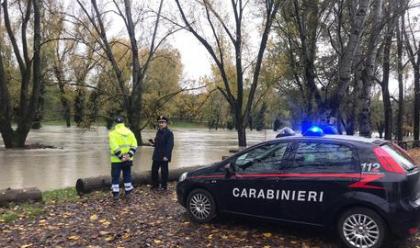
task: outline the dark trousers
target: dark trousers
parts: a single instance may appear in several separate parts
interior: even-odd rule
[[[152,187],[158,187],[159,185],[159,177],[158,173],[160,167],[161,170],[161,179],[160,183],[161,187],[165,189],[167,188],[168,174],[168,161],[153,161],[152,168]]]
[[[131,180],[131,170],[132,162],[130,161],[125,161],[127,162],[116,163],[112,163],[111,167],[112,185],[112,191],[114,195],[118,195],[119,193],[119,181],[122,170],[124,182],[124,186],[126,194],[130,193],[133,188]]]

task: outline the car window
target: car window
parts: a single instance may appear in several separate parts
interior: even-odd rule
[[[261,146],[255,148],[243,154],[237,158],[234,164],[237,172],[242,173],[260,172],[276,170],[280,169],[283,158],[288,146],[288,143],[278,143],[276,144],[268,144]]]
[[[323,143],[317,142],[300,142],[297,147],[292,165],[292,167],[298,168],[305,167],[309,167],[312,169],[326,171],[343,171],[352,170],[354,162],[354,156],[351,147],[346,146],[341,144]]]

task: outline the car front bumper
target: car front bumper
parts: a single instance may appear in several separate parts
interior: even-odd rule
[[[184,207],[186,207],[185,202],[186,204],[186,185],[185,181],[181,182],[178,182],[176,188],[177,197],[178,203],[182,205]]]

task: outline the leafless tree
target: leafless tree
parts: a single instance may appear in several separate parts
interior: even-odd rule
[[[138,39],[136,32],[136,25],[139,24],[138,21],[133,20],[132,0],[125,0],[121,3],[121,1],[113,0],[114,6],[116,10],[112,11],[123,19],[130,43],[130,50],[132,62],[131,69],[131,76],[132,83],[130,88],[128,88],[123,77],[123,73],[113,52],[112,47],[112,43],[107,32],[104,22],[106,12],[100,9],[96,0],[91,0],[92,14],[88,9],[87,4],[79,0],[76,1],[80,7],[92,26],[94,34],[98,37],[97,41],[111,65],[116,77],[118,86],[122,94],[123,110],[127,115],[130,128],[132,129],[141,144],[142,99],[145,75],[156,52],[168,36],[172,34],[175,30],[171,29],[166,33],[162,37],[158,38],[158,30],[161,20],[161,13],[164,0],[160,0],[158,10],[156,13],[156,18],[153,24],[153,30],[150,36],[150,44],[147,51],[147,55],[143,63],[140,62]]]
[[[218,86],[218,89],[223,95],[230,105],[233,112],[236,127],[238,134],[238,142],[239,146],[246,146],[246,129],[250,116],[250,112],[254,102],[255,95],[259,82],[259,78],[265,50],[273,21],[280,7],[281,0],[267,0],[263,1],[263,7],[259,10],[264,19],[262,29],[257,55],[252,65],[253,69],[250,81],[248,97],[244,97],[245,91],[245,83],[244,46],[245,38],[243,34],[243,26],[248,24],[243,22],[244,12],[249,5],[249,1],[243,0],[231,0],[228,5],[233,16],[233,28],[225,19],[225,14],[217,10],[212,1],[208,0],[195,1],[193,4],[194,8],[204,8],[205,16],[207,23],[207,27],[211,33],[211,40],[204,36],[199,28],[194,23],[195,20],[190,18],[187,14],[183,5],[179,0],[175,0],[178,9],[186,30],[190,32],[206,49],[215,63],[223,81],[223,86]],[[235,80],[230,80],[228,75],[227,64],[230,55],[225,46],[225,39],[233,48],[233,53],[235,69]]]

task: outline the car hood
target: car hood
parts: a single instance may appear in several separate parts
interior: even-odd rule
[[[207,165],[198,166],[198,168],[194,170],[188,172],[188,176],[194,176],[205,175],[212,174],[217,170],[215,169],[219,168],[220,162],[216,162],[218,163],[207,164]]]

